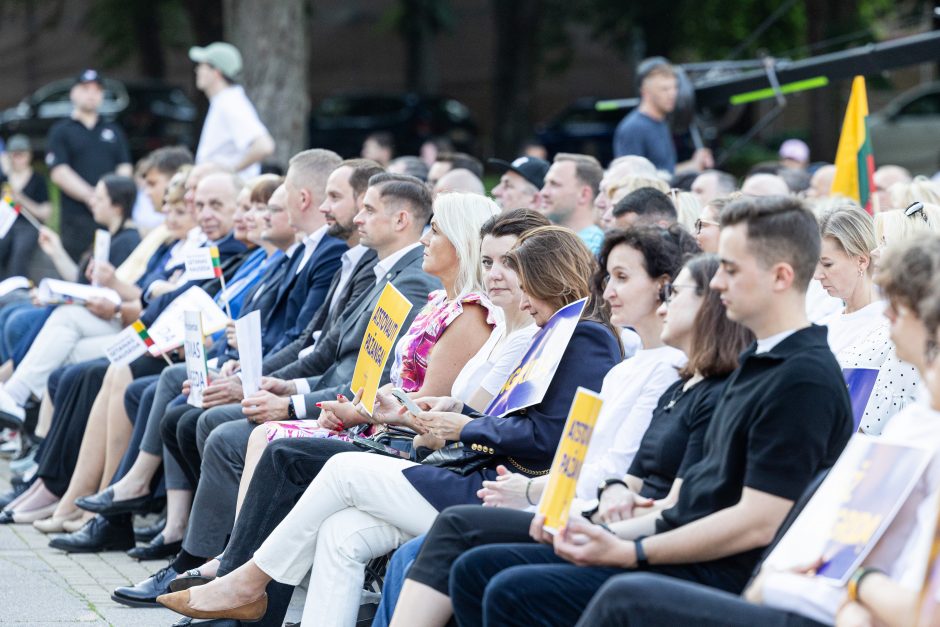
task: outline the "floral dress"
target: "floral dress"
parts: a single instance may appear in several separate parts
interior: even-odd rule
[[[428,302],[417,315],[408,329],[397,342],[390,379],[393,385],[407,392],[418,391],[423,385],[429,359],[434,346],[448,327],[462,313],[465,304],[481,305],[487,312],[487,324],[494,328],[502,314],[482,293],[470,292],[458,300],[448,300],[445,289],[429,293]],[[292,421],[280,421],[267,423],[267,441],[284,438],[301,437],[334,437],[342,439],[350,439],[345,432],[338,433],[319,427],[316,420],[305,419]]]

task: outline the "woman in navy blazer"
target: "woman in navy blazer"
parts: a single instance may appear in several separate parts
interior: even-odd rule
[[[450,398],[423,399],[419,404],[436,410],[423,412],[416,423],[451,441],[458,441],[492,455],[482,470],[462,475],[440,467],[417,464],[403,459],[363,453],[342,453],[330,459],[294,508],[247,563],[206,586],[159,597],[158,601],[174,610],[193,617],[261,617],[266,608],[265,586],[273,579],[296,586],[313,567],[304,617],[322,625],[354,625],[358,609],[364,569],[370,559],[386,554],[406,540],[429,529],[439,510],[452,504],[479,503],[476,493],[485,479],[494,479],[497,465],[510,464],[518,471],[533,477],[548,472],[577,387],[599,391],[605,373],[623,358],[619,335],[609,321],[599,294],[592,293],[591,276],[598,271],[596,261],[581,240],[567,228],[547,226],[524,233],[506,258],[507,265],[517,271],[524,294],[522,305],[541,327],[563,306],[588,296],[588,302],[541,403],[500,418],[482,415]],[[428,434],[418,444],[442,446]]]

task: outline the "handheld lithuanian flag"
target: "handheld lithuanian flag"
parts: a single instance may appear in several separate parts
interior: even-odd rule
[[[146,345],[148,349],[155,344],[155,343],[150,336],[145,325],[139,319],[131,325],[136,332]]]
[[[854,199],[869,213],[873,213],[872,200],[874,196],[873,174],[875,169],[872,146],[867,127],[868,107],[864,76],[856,76],[853,80],[852,88],[843,123],[835,161],[836,171],[831,190],[831,194],[838,194]]]
[[[210,247],[210,252],[212,263],[213,270],[216,278],[222,277],[222,273],[220,261],[220,254],[217,246]]]

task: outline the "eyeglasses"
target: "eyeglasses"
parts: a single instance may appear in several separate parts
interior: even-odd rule
[[[716,226],[716,227],[720,226],[720,223],[708,220],[701,219],[697,219],[694,224],[695,233],[700,234],[703,228],[703,226],[707,225]]]
[[[668,304],[676,297],[678,288],[697,290],[699,289],[696,285],[686,284],[679,284],[665,283],[661,289],[660,298],[662,302]]]

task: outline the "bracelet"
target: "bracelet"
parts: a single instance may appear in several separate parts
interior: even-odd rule
[[[847,584],[847,592],[849,600],[853,602],[858,602],[859,598],[858,594],[862,581],[869,575],[875,573],[884,573],[880,569],[874,568],[860,567],[853,574]]]
[[[529,477],[525,491],[525,496],[527,503],[531,506],[535,506],[538,504],[531,500],[530,495],[530,488],[534,479],[530,478]]]
[[[600,483],[597,490],[597,500],[600,501],[603,493],[606,489],[612,485],[620,485],[629,490],[630,489],[626,482],[621,479],[616,478],[612,479],[608,479]]]

